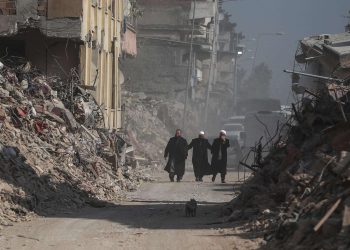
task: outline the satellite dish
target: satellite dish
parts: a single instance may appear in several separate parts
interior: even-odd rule
[[[123,73],[120,69],[119,71],[119,80],[120,84],[124,84],[125,82],[125,78]]]

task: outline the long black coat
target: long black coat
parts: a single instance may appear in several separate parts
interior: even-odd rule
[[[227,173],[227,148],[231,146],[230,145],[229,141],[227,138],[224,142],[221,138],[218,138],[214,140],[211,151],[212,155],[212,160],[211,164],[213,169],[214,174],[218,173],[225,174]],[[221,148],[221,159],[219,159],[219,152]]]
[[[168,162],[164,170],[168,172],[169,173],[173,173],[178,176],[183,176],[185,171],[185,161],[188,155],[188,148],[187,150],[188,145],[187,140],[182,137],[171,137],[165,149],[164,157],[168,157],[169,156]]]
[[[202,176],[212,174],[212,172],[210,166],[208,162],[208,149],[211,149],[211,146],[207,139],[203,138],[196,138],[191,141],[191,142],[188,147],[188,149],[189,149],[193,148],[192,161],[194,167],[195,175],[198,176]]]

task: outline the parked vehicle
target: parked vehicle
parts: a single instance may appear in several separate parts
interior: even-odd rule
[[[225,131],[226,130],[228,138],[233,141],[236,140],[241,148],[244,147],[245,143],[245,129],[243,124],[241,123],[227,123],[226,125],[225,123],[223,127]]]
[[[224,120],[223,119],[222,125],[224,126],[226,124],[244,124],[245,118],[245,116],[233,116],[228,118]]]
[[[244,115],[248,114],[249,113],[261,111],[277,111],[281,109],[281,105],[280,100],[271,98],[266,98],[262,99],[256,98],[251,98],[253,99],[248,99],[240,100],[237,106],[237,111],[236,109],[237,114]]]

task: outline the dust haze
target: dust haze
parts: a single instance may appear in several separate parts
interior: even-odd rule
[[[0,0],[0,249],[50,249],[61,250],[92,249],[168,250],[183,249],[205,250],[252,249],[350,249],[350,0],[15,0]]]
[[[256,50],[256,39],[259,34],[264,33],[272,33],[281,32],[286,33],[282,36],[267,36],[261,39],[259,43],[259,49],[256,60],[258,62],[266,62],[273,72],[271,83],[270,96],[281,100],[282,104],[289,105],[293,99],[290,91],[291,81],[289,76],[282,72],[284,69],[293,67],[295,52],[297,48],[297,42],[304,37],[318,34],[339,33],[344,31],[344,27],[347,21],[348,11],[350,4],[347,0],[339,0],[335,1],[327,0],[307,0],[309,1],[297,0],[288,1],[270,0],[244,0],[225,3],[225,7],[228,12],[232,14],[231,20],[238,25],[237,29],[245,34],[247,47],[252,50]],[[250,52],[241,63],[244,69],[251,69],[252,62],[249,58],[253,56],[253,52]]]

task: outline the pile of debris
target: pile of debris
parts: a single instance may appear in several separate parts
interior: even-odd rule
[[[152,164],[158,164],[162,162],[165,147],[170,137],[174,135],[176,129],[181,128],[183,121],[183,113],[184,107],[183,103],[173,100],[166,100],[149,96],[141,92],[134,93],[127,91],[123,91],[122,97],[123,96],[125,104],[125,127],[128,135],[138,155],[148,159],[152,159]],[[198,131],[201,129],[196,126],[201,123],[196,120],[196,115],[189,109],[188,114],[189,119],[186,124],[185,136],[189,138],[193,136],[197,136]]]
[[[151,159],[155,164],[159,164],[163,158],[164,148],[170,136],[170,134],[164,122],[159,119],[157,115],[157,109],[160,103],[158,100],[148,97],[142,93],[133,93],[124,91],[122,95],[125,102],[125,125],[126,131],[138,155],[147,159]]]
[[[98,206],[114,201],[123,197],[124,191],[135,190],[141,181],[150,179],[143,171],[147,166],[143,169],[137,168],[138,164],[134,158],[133,147],[127,143],[127,136],[101,128],[97,128],[102,119],[99,118],[101,113],[92,96],[77,87],[78,82],[71,82],[65,83],[57,78],[48,78],[38,72],[28,63],[17,67],[8,67],[0,65],[0,200],[0,225],[8,225],[16,221],[30,218],[34,214],[45,215],[80,207],[87,203]],[[90,107],[92,112],[86,112],[86,107]]]
[[[310,102],[304,103],[294,116],[298,120],[297,125],[291,125],[287,138],[280,141],[272,148],[268,156],[258,163],[248,166],[253,172],[253,177],[242,187],[240,196],[232,201],[232,212],[230,220],[247,219],[253,220],[254,229],[265,230],[267,240],[272,240],[270,247],[283,247],[283,249],[334,249],[334,245],[346,247],[341,249],[348,249],[350,242],[348,237],[350,228],[350,125],[345,122],[338,105],[333,100],[326,97],[320,97]]]
[[[286,125],[289,129],[285,137],[281,136],[271,147],[268,155],[255,161],[253,165],[241,164],[253,171],[253,177],[242,187],[240,195],[230,203],[231,215],[229,220],[234,221],[245,219],[250,220],[249,224],[255,230],[261,230],[265,233],[268,249],[350,249],[350,123],[350,101],[349,76],[339,84],[335,79],[327,79],[327,82],[320,82],[317,90],[305,89],[299,103],[293,105],[293,119]],[[350,72],[348,67],[347,77]],[[341,71],[345,73],[345,67]]]

